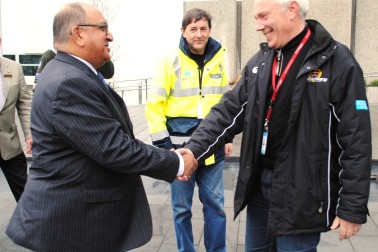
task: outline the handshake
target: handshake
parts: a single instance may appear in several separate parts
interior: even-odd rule
[[[191,176],[198,167],[198,163],[193,154],[191,150],[183,148],[175,150],[183,157],[184,163],[184,170],[182,175],[181,176],[177,176],[176,179],[182,181],[186,181],[190,180]]]

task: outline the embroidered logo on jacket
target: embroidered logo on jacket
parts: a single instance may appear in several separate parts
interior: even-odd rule
[[[212,74],[208,75],[210,76],[210,78],[216,79],[220,79],[221,78],[221,74],[219,73],[217,74]]]
[[[189,71],[187,71],[183,73],[182,80],[184,82],[190,82],[198,80],[196,76],[196,75]]]
[[[309,82],[316,83],[323,82],[327,82],[328,80],[328,78],[321,78],[322,76],[322,71],[321,69],[318,69],[311,71],[308,75],[307,81]]]

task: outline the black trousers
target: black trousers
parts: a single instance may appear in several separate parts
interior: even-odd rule
[[[17,202],[21,196],[24,190],[25,185],[27,180],[27,163],[26,158],[24,152],[21,152],[20,154],[8,160],[4,160],[0,155],[0,166],[8,183],[13,194]]]

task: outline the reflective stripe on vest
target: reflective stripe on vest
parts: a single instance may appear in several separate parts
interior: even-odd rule
[[[167,137],[169,137],[169,135],[168,130],[165,130],[155,133],[150,134],[151,136],[152,141],[156,141],[161,140]]]
[[[183,144],[188,142],[190,138],[189,136],[170,136],[170,137],[172,144],[177,145],[183,145]]]

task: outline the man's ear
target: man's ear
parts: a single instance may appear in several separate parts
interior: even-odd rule
[[[299,11],[299,3],[296,1],[291,1],[289,5],[288,9],[291,15],[290,14],[291,18],[297,17],[296,16],[298,15]]]
[[[82,35],[81,30],[79,26],[74,26],[71,30],[70,32],[72,41],[76,43],[79,46],[83,46],[85,43],[84,37]]]

